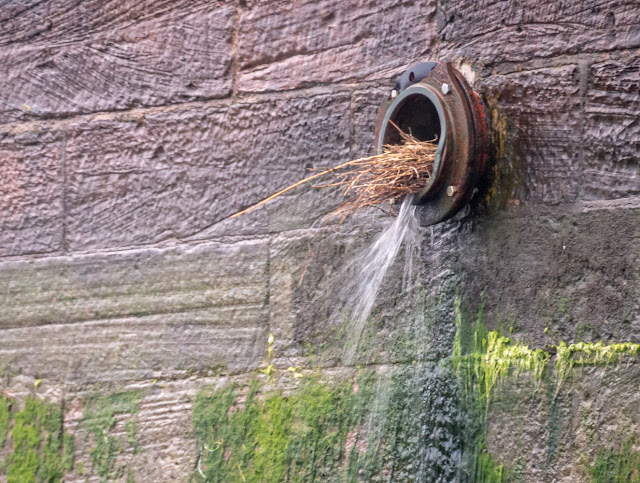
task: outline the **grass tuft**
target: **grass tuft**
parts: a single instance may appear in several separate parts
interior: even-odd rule
[[[381,154],[360,158],[314,174],[272,195],[244,210],[234,214],[229,218],[234,218],[253,210],[297,187],[330,174],[334,176],[334,181],[314,186],[318,188],[342,187],[347,201],[335,211],[344,218],[363,208],[378,205],[383,202],[395,200],[418,191],[426,185],[432,175],[437,149],[436,139],[429,141],[421,141],[410,134],[404,133],[395,124],[391,123],[400,132],[402,143],[395,145],[385,145]]]

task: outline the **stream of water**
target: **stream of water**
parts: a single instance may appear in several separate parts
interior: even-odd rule
[[[376,239],[373,244],[364,250],[348,265],[347,269],[358,274],[347,284],[348,304],[351,310],[347,344],[343,356],[343,364],[352,365],[357,351],[360,338],[374,306],[382,283],[385,277],[396,258],[404,241],[406,251],[403,281],[404,289],[408,288],[412,282],[413,262],[419,242],[419,227],[416,215],[416,207],[413,203],[413,196],[406,196],[401,205],[398,214],[393,221]]]

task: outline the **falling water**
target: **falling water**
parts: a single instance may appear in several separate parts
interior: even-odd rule
[[[355,357],[362,332],[374,306],[381,285],[389,269],[395,260],[403,241],[407,240],[403,283],[405,290],[411,283],[411,275],[415,249],[418,245],[418,224],[416,216],[416,207],[413,203],[413,197],[407,196],[402,203],[397,217],[379,236],[371,246],[361,252],[349,265],[347,269],[357,274],[347,284],[346,291],[351,312],[348,343],[343,356],[343,362],[347,365],[351,365]]]

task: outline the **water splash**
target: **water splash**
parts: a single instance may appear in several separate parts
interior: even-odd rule
[[[379,236],[372,245],[360,253],[346,268],[355,275],[346,285],[345,289],[348,296],[348,304],[351,308],[350,324],[348,333],[349,339],[343,357],[343,363],[350,366],[353,362],[363,330],[374,306],[381,285],[387,273],[395,260],[403,241],[407,241],[406,248],[405,267],[403,279],[403,288],[407,289],[413,284],[412,276],[415,254],[419,245],[419,227],[416,215],[416,207],[413,203],[413,197],[408,196],[403,200],[397,217]]]

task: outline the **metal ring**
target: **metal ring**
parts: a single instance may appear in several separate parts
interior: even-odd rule
[[[424,96],[433,104],[437,112],[440,124],[440,130],[438,144],[435,157],[433,171],[421,193],[426,193],[434,183],[439,173],[441,162],[441,156],[445,143],[447,135],[447,129],[443,106],[440,101],[431,89],[419,84],[414,84],[403,91],[395,98],[388,108],[383,119],[376,145],[376,150],[377,154],[382,154],[383,150],[385,136],[389,127],[389,122],[405,103],[407,98],[416,95]]]

